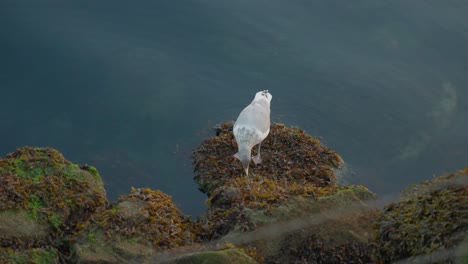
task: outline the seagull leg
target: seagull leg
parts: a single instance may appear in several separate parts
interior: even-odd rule
[[[261,143],[259,143],[258,148],[258,154],[252,158],[255,164],[259,164],[263,161],[262,160],[260,155]]]

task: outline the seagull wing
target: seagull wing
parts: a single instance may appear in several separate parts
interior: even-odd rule
[[[270,128],[270,110],[268,104],[254,101],[244,109],[240,114],[234,126],[234,134],[237,140],[251,147],[258,144],[266,138],[269,132]]]

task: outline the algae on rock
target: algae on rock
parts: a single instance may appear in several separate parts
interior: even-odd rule
[[[453,249],[467,236],[468,228],[468,167],[455,173],[446,174],[410,187],[404,191],[399,201],[387,205],[381,212],[375,224],[374,239],[379,246],[380,254],[383,262],[388,263],[407,258],[413,258],[419,255],[429,254],[440,249]],[[453,263],[457,257],[452,254],[448,255],[435,263]]]
[[[1,159],[0,162],[0,248],[15,250],[14,257],[21,260],[22,251],[25,257],[34,256],[38,257],[39,251],[51,246],[67,258],[70,253],[69,245],[73,234],[81,228],[82,224],[92,214],[104,208],[107,203],[106,193],[104,189],[102,180],[94,167],[86,165],[80,166],[67,161],[59,152],[51,148],[43,148],[23,147]]]
[[[262,143],[262,163],[256,165],[252,164],[252,172],[266,178],[276,180],[286,180],[297,183],[310,182],[319,187],[329,186],[335,179],[332,171],[339,167],[343,162],[342,158],[334,151],[326,147],[316,138],[312,137],[299,128],[289,128],[282,124],[272,124],[269,135]],[[194,178],[198,185],[200,190],[210,196],[212,191],[221,186],[225,186],[227,181],[244,174],[242,167],[237,159],[232,156],[238,151],[232,131],[233,122],[224,122],[217,127],[216,135],[203,141],[193,153]],[[251,153],[256,152],[255,147]]]
[[[152,190],[148,188],[138,189],[132,188],[131,193],[127,195],[123,195],[106,210],[94,215],[86,225],[84,229],[79,235],[79,239],[75,246],[79,263],[93,263],[98,260],[110,263],[119,263],[123,261],[137,261],[142,262],[149,261],[156,253],[166,250],[193,245],[195,241],[194,226],[190,219],[184,215],[172,202],[171,197],[158,190]]]
[[[208,195],[206,212],[194,223],[179,210],[168,195],[157,190],[132,188],[130,194],[121,196],[116,202],[108,205],[102,180],[96,168],[86,165],[79,166],[68,161],[55,149],[24,147],[0,159],[0,263],[120,263],[124,262],[151,263],[205,263],[323,263],[388,263],[401,260],[417,261],[422,256],[436,263],[460,263],[467,254],[463,247],[468,239],[468,168],[452,174],[447,174],[408,188],[399,201],[387,205],[380,213],[370,203],[377,196],[362,185],[339,185],[336,180],[336,173],[344,163],[338,154],[298,128],[289,128],[281,124],[273,124],[269,135],[264,141],[262,147],[263,164],[252,165],[253,177],[245,177],[240,163],[232,156],[237,150],[232,131],[232,122],[225,122],[218,127],[215,136],[206,140],[195,150],[193,163],[196,181],[200,190]],[[437,256],[439,260],[429,259],[440,251],[450,254]]]
[[[161,263],[168,264],[201,264],[205,263],[216,264],[227,264],[231,263],[242,264],[257,264],[257,262],[253,259],[236,249],[224,249],[226,250],[212,251],[205,251],[181,255],[175,258]]]
[[[262,163],[252,167],[253,177],[246,177],[239,162],[232,155],[237,151],[235,141],[232,134],[232,122],[227,122],[218,126],[216,135],[204,141],[194,153],[194,162],[195,180],[199,185],[199,189],[210,197],[207,199],[208,211],[198,219],[202,228],[199,234],[200,239],[210,241],[220,239],[221,243],[233,244],[248,251],[250,255],[260,262],[272,263],[346,261],[364,263],[371,260],[372,251],[369,245],[370,227],[377,211],[365,205],[365,200],[376,198],[374,194],[362,186],[339,186],[333,173],[342,166],[343,161],[337,153],[321,144],[319,140],[310,136],[300,129],[287,127],[281,124],[272,124],[270,134],[262,143]],[[350,204],[357,205],[355,212],[349,212],[343,217],[336,217],[331,212],[347,208]],[[322,249],[318,251],[311,248]]]
[[[54,247],[50,246],[46,246],[41,248],[31,248],[20,250],[16,250],[9,248],[0,248],[0,263],[8,263],[19,264],[28,263],[41,264],[60,263],[60,254],[58,250]]]

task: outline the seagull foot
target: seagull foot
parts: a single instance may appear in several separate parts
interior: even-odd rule
[[[258,156],[255,156],[251,159],[253,160],[255,164],[260,164],[262,161],[261,157],[259,156],[261,155],[256,155]]]

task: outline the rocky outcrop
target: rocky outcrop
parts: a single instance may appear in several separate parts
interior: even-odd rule
[[[204,264],[202,263],[219,264],[233,263],[240,264],[256,264],[257,262],[245,254],[240,251],[236,249],[224,249],[226,250],[210,251],[206,251],[184,254],[162,263],[165,264]]]
[[[259,262],[274,263],[293,263],[297,262],[320,263],[347,262],[364,263],[371,261],[370,232],[376,210],[366,205],[364,201],[374,198],[374,194],[362,186],[341,186],[336,183],[335,171],[344,163],[338,154],[298,128],[289,128],[281,124],[275,124],[271,126],[270,134],[262,144],[262,153],[263,163],[252,167],[253,177],[248,178],[243,174],[242,165],[231,155],[237,152],[236,145],[232,132],[232,123],[228,122],[218,126],[215,136],[204,141],[194,153],[195,180],[199,185],[199,189],[208,194],[209,210],[198,220],[203,229],[199,236],[204,240],[217,240],[244,248]]]
[[[83,229],[75,246],[78,262],[83,263],[119,263],[132,261],[140,263],[154,259],[154,255],[161,251],[193,245],[195,239],[194,226],[188,217],[184,216],[174,204],[169,196],[158,190],[132,188],[130,194],[122,196],[106,210],[93,216]]]
[[[132,188],[129,194],[123,195],[115,202],[108,204],[102,180],[97,170],[93,166],[72,164],[55,149],[24,147],[0,159],[0,263],[275,263],[391,263],[395,261],[439,263],[462,263],[468,254],[466,249],[468,226],[468,167],[455,173],[440,176],[407,189],[399,200],[389,204],[381,211],[374,204],[376,195],[363,186],[338,184],[336,176],[344,162],[339,155],[300,129],[273,123],[269,136],[262,144],[263,163],[251,166],[252,177],[246,177],[239,161],[232,156],[238,151],[232,132],[232,122],[226,122],[216,127],[216,135],[204,141],[194,152],[193,162],[196,181],[201,191],[207,194],[207,211],[195,221],[184,215],[172,201],[170,196],[159,191],[146,188]]]
[[[443,175],[410,187],[403,192],[399,201],[387,205],[380,213],[376,221],[374,235],[374,240],[378,244],[379,254],[384,263],[389,263],[408,258],[418,260],[425,259],[422,255],[434,255],[424,261],[435,263],[454,263],[464,255],[468,254],[467,248],[463,248],[461,242],[467,237],[468,227],[468,167],[455,173]]]
[[[300,184],[305,183],[320,187],[324,187],[332,185],[335,179],[333,172],[343,162],[341,157],[334,151],[326,147],[316,138],[312,137],[299,128],[289,128],[282,124],[272,124],[268,137],[262,142],[262,155],[263,162],[257,165],[251,164],[251,171],[265,179],[277,181],[286,181]],[[207,139],[200,144],[193,154],[194,178],[198,185],[200,190],[210,196],[215,189],[222,186],[227,186],[244,173],[239,161],[232,156],[237,152],[237,146],[232,131],[233,122],[226,122],[216,126],[216,136]],[[254,147],[252,154],[257,153]]]
[[[103,187],[103,183],[97,171],[94,167],[86,165],[79,166],[68,161],[56,150],[49,148],[40,148],[24,147],[0,159],[0,247],[15,259],[23,259],[28,260],[45,257],[51,257],[52,251],[57,258],[60,253],[62,259],[67,259],[69,255],[69,245],[71,241],[71,236],[81,228],[81,224],[92,214],[104,208],[107,204],[106,193]]]

